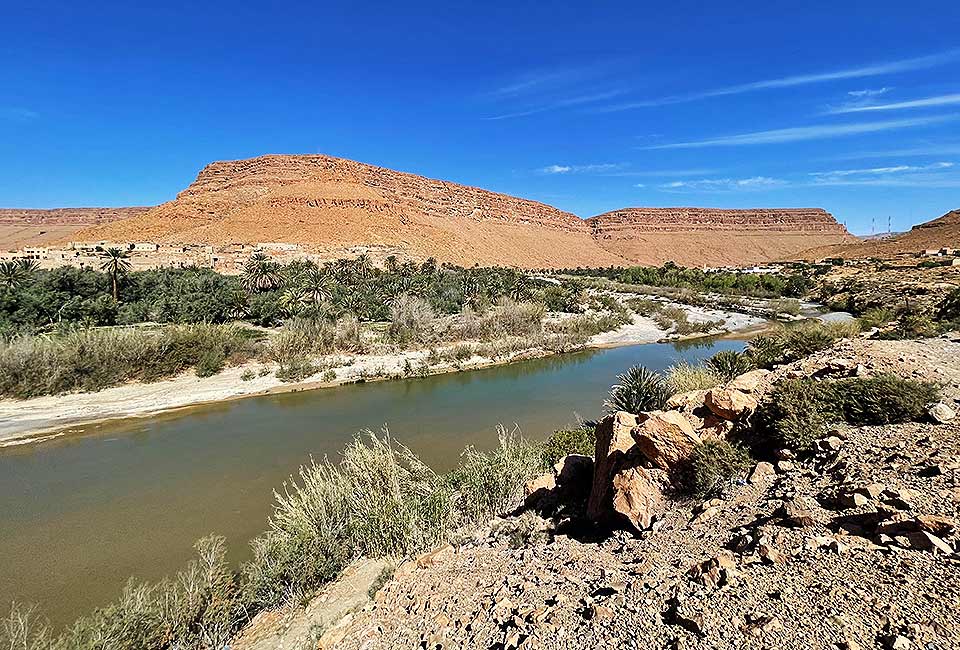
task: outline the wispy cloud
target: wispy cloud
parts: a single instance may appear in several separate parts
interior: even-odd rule
[[[743,191],[773,189],[789,185],[788,181],[781,179],[763,176],[754,176],[740,179],[725,178],[689,180],[679,180],[661,184],[657,186],[662,190],[673,192],[690,191]]]
[[[832,138],[928,125],[945,122],[956,116],[944,116],[837,125],[825,125],[787,128],[746,133],[694,141],[672,143],[643,147],[643,149],[674,149],[767,144],[776,144],[800,141]]]
[[[862,78],[910,71],[933,67],[960,59],[960,49],[954,49],[936,54],[819,73],[787,76],[703,91],[629,102],[598,108],[596,112],[615,112],[640,108],[682,103],[722,96],[733,95],[761,90],[783,88],[849,79]]]
[[[909,187],[953,187],[960,184],[960,176],[952,172],[957,165],[952,162],[938,162],[926,165],[912,165],[904,164],[881,167],[834,170],[810,173],[814,185],[846,185]]]
[[[829,109],[827,112],[833,114],[855,113],[862,112],[897,110],[953,105],[960,104],[960,93],[957,93],[900,102],[881,104],[872,103],[856,105],[846,105]]]
[[[847,95],[859,99],[876,97],[886,93],[891,89],[887,87],[876,89],[865,89],[853,91],[848,91]]]
[[[603,101],[617,96],[623,94],[624,90],[611,90],[592,94],[567,97],[553,100],[549,102],[528,108],[506,113],[484,117],[483,120],[501,120],[522,117],[550,111]]]
[[[705,168],[696,168],[692,169],[678,169],[656,170],[634,170],[614,171],[602,175],[616,177],[634,177],[659,178],[697,176],[704,176],[717,173],[720,170]]]
[[[830,157],[835,160],[854,160],[880,158],[919,157],[927,156],[934,157],[960,155],[960,142],[952,143],[922,144],[910,147],[894,149],[870,151],[850,152]]]
[[[612,171],[622,168],[625,165],[618,163],[603,163],[601,164],[571,165],[557,164],[552,164],[536,170],[539,173],[549,175],[580,174],[593,174]]]
[[[879,175],[896,174],[900,173],[949,169],[956,165],[952,162],[939,162],[928,165],[900,165],[859,169],[853,169],[835,170],[820,172],[811,172],[810,175],[816,177],[839,177],[857,175]]]
[[[25,122],[35,120],[41,115],[36,111],[24,107],[14,106],[7,106],[5,107],[0,107],[0,119],[18,122]]]

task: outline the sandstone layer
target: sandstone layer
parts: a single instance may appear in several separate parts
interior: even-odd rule
[[[624,261],[596,244],[586,223],[574,215],[540,203],[441,180],[434,180],[357,162],[321,155],[271,155],[245,160],[212,163],[202,170],[194,182],[173,200],[134,218],[85,230],[77,236],[88,240],[143,241],[221,245],[241,243],[282,242],[335,251],[362,246],[387,247],[414,258],[431,257],[460,264],[510,265],[528,268],[618,264]]]
[[[776,209],[725,209],[678,207],[674,208],[628,208],[610,212],[587,219],[595,239],[601,247],[636,264],[661,264],[668,261],[690,266],[711,266],[752,264],[791,257],[813,247],[856,241],[828,211],[816,208]]]
[[[147,207],[125,207],[113,208],[91,207],[85,208],[32,209],[8,208],[0,208],[0,250],[13,250],[28,246],[44,246],[50,243],[71,239],[72,235],[83,228],[93,225],[108,223],[137,216],[151,209]]]

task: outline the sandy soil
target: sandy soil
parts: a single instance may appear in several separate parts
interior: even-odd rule
[[[369,355],[341,358],[343,365],[334,369],[335,379],[319,382],[319,375],[302,382],[283,383],[274,376],[273,367],[255,363],[228,368],[214,376],[200,379],[191,372],[170,379],[148,384],[136,383],[106,389],[98,392],[39,397],[26,400],[0,399],[0,447],[34,443],[69,434],[69,427],[112,419],[153,416],[159,413],[202,404],[271,393],[309,390],[354,382],[361,378],[374,379],[402,375],[407,361],[415,367],[424,365],[428,351],[419,350],[385,355]],[[586,346],[597,348],[653,343],[664,339],[668,334],[651,319],[637,316],[635,321],[617,330],[593,336]],[[456,365],[445,363],[430,366],[428,373],[433,374],[485,367],[553,354],[547,350],[532,349],[505,359],[493,359],[476,356]],[[688,307],[688,317],[692,322],[723,319],[727,331],[747,330],[765,322],[758,318],[734,313]],[[244,381],[242,376],[246,370],[252,370],[255,378]]]

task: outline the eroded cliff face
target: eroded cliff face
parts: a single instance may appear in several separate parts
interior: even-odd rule
[[[745,265],[789,258],[809,248],[855,240],[829,212],[818,208],[762,209],[723,209],[679,207],[675,208],[625,208],[586,219],[596,242],[605,249],[636,264],[660,264],[670,261],[689,266]]]
[[[911,230],[889,238],[868,240],[829,246],[820,246],[803,252],[803,258],[813,260],[829,257],[859,258],[876,257],[882,258],[908,254],[917,254],[927,250],[938,250],[943,248],[960,249],[960,210],[953,210],[937,218],[914,226]]]
[[[130,218],[85,229],[74,239],[222,245],[273,242],[294,244],[329,257],[350,255],[363,247],[417,259],[434,258],[459,264],[506,265],[526,268],[658,264],[668,261],[690,266],[751,264],[789,257],[805,249],[848,241],[852,239],[828,212],[818,209],[721,210],[701,208],[628,208],[583,220],[572,214],[538,202],[325,155],[271,155],[245,160],[217,162],[204,167],[195,181],[172,201]]]
[[[432,257],[460,264],[504,264],[530,268],[614,264],[623,261],[596,244],[586,223],[574,215],[540,203],[440,180],[435,180],[352,161],[320,155],[297,156],[267,156],[246,160],[213,163],[202,170],[194,183],[172,200],[141,216],[84,231],[83,238],[215,244],[284,242],[333,251],[358,246],[388,246],[415,258]]]
[[[74,225],[93,225],[113,222],[137,216],[148,211],[150,207],[129,207],[107,208],[92,207],[87,208],[28,209],[8,208],[0,208],[0,224],[9,225],[61,225],[65,226]]]

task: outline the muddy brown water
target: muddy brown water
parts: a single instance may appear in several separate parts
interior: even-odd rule
[[[134,419],[84,427],[80,432],[38,445],[0,451],[0,607],[14,600],[39,604],[43,613],[58,627],[115,598],[129,576],[151,581],[173,573],[191,559],[194,540],[211,533],[227,536],[232,561],[239,562],[248,556],[248,541],[265,529],[274,490],[312,456],[334,458],[357,431],[388,426],[391,434],[440,472],[453,468],[466,444],[488,449],[496,444],[498,424],[520,428],[526,437],[543,438],[555,429],[601,414],[603,399],[616,374],[637,362],[659,370],[680,360],[697,361],[723,349],[743,349],[743,341],[714,339],[682,344],[651,344],[570,354],[468,372],[256,397],[204,406],[145,419]]]

